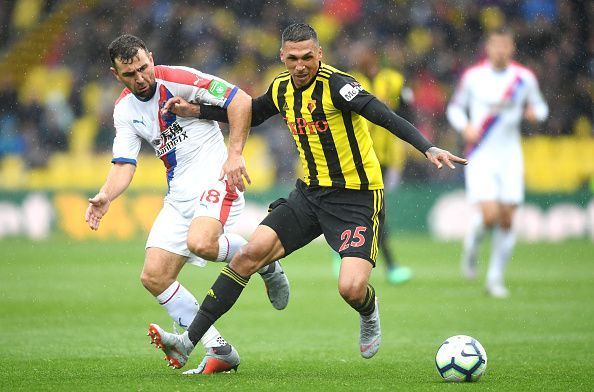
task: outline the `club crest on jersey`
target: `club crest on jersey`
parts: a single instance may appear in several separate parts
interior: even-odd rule
[[[310,114],[312,114],[316,108],[317,104],[317,101],[315,100],[309,100],[308,105],[307,103],[307,108]]]
[[[356,82],[352,82],[343,86],[339,91],[340,95],[347,101],[349,102],[353,99],[358,95],[360,91],[363,91],[363,88],[360,84]]]

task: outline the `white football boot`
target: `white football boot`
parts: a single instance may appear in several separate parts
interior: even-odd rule
[[[166,332],[156,324],[149,324],[148,336],[151,338],[151,344],[155,344],[156,348],[161,350],[166,354],[164,359],[168,362],[168,366],[178,369],[183,367],[187,362],[189,356],[194,347],[190,344],[184,342],[183,335],[180,335],[173,333]]]
[[[381,343],[381,333],[378,300],[376,296],[375,301],[375,308],[372,314],[368,316],[360,315],[360,352],[362,357],[368,359],[374,356],[377,352]]]
[[[271,303],[275,309],[280,310],[284,309],[288,305],[290,292],[289,280],[283,270],[279,261],[276,261],[258,271],[264,281],[268,297]]]
[[[237,369],[240,363],[240,358],[238,353],[234,347],[228,344],[224,346],[212,348],[208,348],[205,356],[197,368],[186,371],[182,374],[192,375],[193,374],[210,374],[226,372],[233,370],[237,371]]]
[[[499,283],[494,283],[496,284],[487,284],[486,289],[488,295],[494,298],[503,299],[508,298],[510,295],[509,291],[503,284]]]

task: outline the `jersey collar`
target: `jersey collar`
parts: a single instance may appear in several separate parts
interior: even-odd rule
[[[504,68],[496,68],[493,63],[489,62],[488,61],[489,66],[493,73],[500,75],[506,73],[511,67],[511,62],[507,64]]]

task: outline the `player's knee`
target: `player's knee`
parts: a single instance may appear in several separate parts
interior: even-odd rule
[[[343,279],[339,280],[338,287],[339,292],[343,299],[347,302],[352,304],[361,302],[361,301],[365,296],[367,288],[367,281],[360,279],[355,278],[353,279]]]
[[[214,241],[210,238],[195,236],[197,237],[192,238],[188,238],[187,245],[188,249],[194,254],[205,259],[210,260],[215,260],[218,255],[218,241]]]

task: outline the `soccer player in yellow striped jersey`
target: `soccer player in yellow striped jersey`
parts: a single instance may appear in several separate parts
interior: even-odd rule
[[[392,110],[400,115],[409,114],[407,108],[412,98],[412,91],[406,88],[404,75],[394,69],[381,66],[378,55],[370,41],[362,40],[354,43],[352,50],[352,61],[354,69],[351,73],[364,89],[368,91],[385,104]],[[388,193],[396,188],[404,162],[405,154],[404,144],[394,139],[392,134],[384,128],[368,121],[368,128],[373,142],[373,146],[380,164],[386,192]],[[409,280],[412,274],[410,268],[400,265],[390,245],[390,227],[385,221],[380,242],[380,247],[386,269],[386,276],[389,283],[400,284]],[[336,257],[332,260],[336,270],[336,265],[340,266],[340,259]]]
[[[300,23],[291,25],[283,31],[280,56],[287,69],[274,79],[266,93],[252,101],[252,124],[256,125],[268,118],[280,113],[293,137],[306,173],[287,198],[278,199],[270,205],[270,212],[253,233],[249,241],[223,270],[204,300],[194,321],[183,335],[168,334],[163,338],[164,350],[173,350],[188,355],[208,328],[233,306],[252,274],[262,267],[306,245],[321,234],[342,259],[337,288],[341,296],[360,315],[360,355],[369,359],[378,351],[381,340],[379,313],[374,289],[368,282],[377,256],[384,215],[383,186],[379,162],[374,151],[365,118],[382,126],[414,146],[440,169],[444,164],[454,169],[454,162],[466,164],[466,160],[433,146],[410,123],[398,116],[362,87],[352,76],[322,62],[322,51],[315,31],[307,24]],[[226,122],[226,112],[213,107],[193,105],[175,96],[162,108],[181,116],[197,116]],[[229,138],[229,148],[240,151],[248,132],[243,137]],[[232,185],[243,186],[243,175],[227,178]]]

